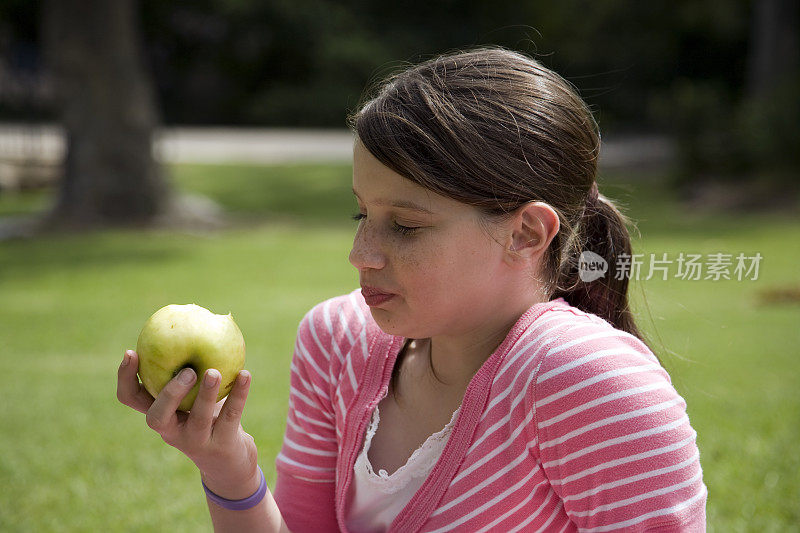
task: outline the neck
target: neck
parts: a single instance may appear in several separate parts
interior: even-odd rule
[[[427,347],[433,372],[428,369],[429,377],[436,387],[445,391],[464,391],[472,378],[486,361],[502,343],[518,319],[533,305],[540,302],[536,299],[521,304],[505,317],[481,325],[459,335],[441,335],[427,339]],[[499,313],[487,316],[500,317]]]

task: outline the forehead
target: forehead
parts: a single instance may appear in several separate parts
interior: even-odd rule
[[[365,195],[371,196],[382,191],[389,192],[420,200],[437,194],[430,191],[399,174],[383,164],[368,151],[360,141],[356,140],[354,144],[353,161],[353,189],[366,201]]]
[[[435,214],[451,213],[474,214],[472,207],[434,192],[406,178],[383,164],[368,151],[357,138],[354,145],[353,170],[353,189],[362,202],[369,203],[402,206],[414,206]]]

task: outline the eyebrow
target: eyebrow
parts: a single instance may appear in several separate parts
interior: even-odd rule
[[[396,200],[392,201],[380,199],[375,202],[378,205],[388,205],[394,207],[409,209],[419,211],[428,214],[433,215],[434,213],[428,209],[421,206],[413,202],[405,200]],[[352,192],[357,198],[361,199],[357,192],[353,188]]]

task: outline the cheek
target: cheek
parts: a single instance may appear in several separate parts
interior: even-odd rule
[[[411,289],[430,284],[429,277],[440,269],[436,262],[435,252],[433,253],[424,245],[407,245],[395,249],[396,250],[393,262],[398,275]]]
[[[424,247],[406,246],[397,248],[394,259],[397,266],[401,269],[400,272],[406,271],[411,272],[413,271],[424,270],[431,267],[431,257]]]
[[[405,292],[405,296],[411,305],[425,307],[427,303],[436,298],[436,294],[443,289],[442,282],[443,274],[447,273],[448,267],[441,254],[441,247],[437,241],[420,239],[413,242],[409,241],[399,245],[394,248],[391,261],[394,273]]]
[[[476,281],[485,277],[486,257],[478,250],[465,246],[464,242],[439,242],[429,243],[416,247],[408,247],[397,251],[394,262],[398,272],[409,289],[413,291],[414,298],[424,303],[429,302],[458,299],[458,293],[463,292],[465,288],[474,286]]]
[[[492,286],[495,273],[495,258],[489,246],[479,239],[486,237],[480,235],[475,235],[470,238],[464,238],[447,246],[440,250],[437,256],[439,274],[436,276],[447,292],[455,296],[471,298],[483,293]]]

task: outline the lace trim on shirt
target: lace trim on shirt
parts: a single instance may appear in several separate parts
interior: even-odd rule
[[[455,423],[460,407],[453,413],[450,420],[442,430],[429,436],[423,444],[412,453],[407,462],[390,475],[385,469],[380,469],[378,473],[375,473],[367,455],[380,421],[379,409],[376,404],[371,422],[367,430],[364,447],[356,462],[356,467],[367,471],[366,479],[370,485],[384,493],[389,494],[395,493],[403,489],[408,483],[410,479],[428,475],[441,455],[441,451]],[[432,453],[435,449],[438,453]]]

